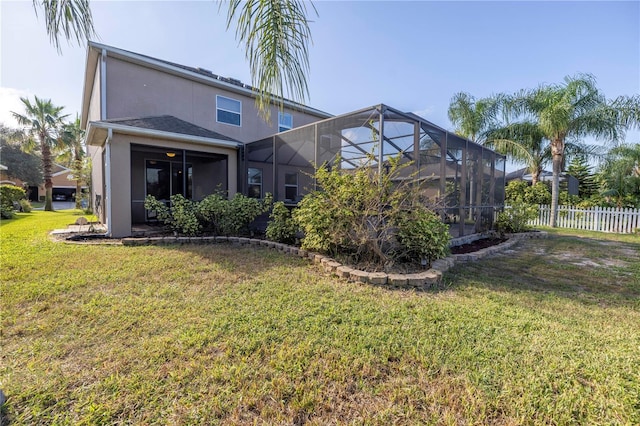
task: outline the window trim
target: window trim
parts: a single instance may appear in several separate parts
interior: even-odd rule
[[[291,113],[279,111],[278,114],[278,131],[281,132],[287,131],[293,129],[293,116]],[[290,127],[281,123],[281,119],[287,117],[285,116],[289,116],[291,119],[291,123]]]
[[[221,95],[216,95],[216,122],[218,123],[230,125],[237,127],[242,127],[242,101],[236,99]],[[218,120],[218,111],[222,111],[233,114],[238,114],[239,118],[239,124],[231,123]],[[239,112],[234,111],[220,107],[219,104],[219,98],[223,98],[223,99],[239,103]]]

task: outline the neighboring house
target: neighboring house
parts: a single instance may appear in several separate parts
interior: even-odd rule
[[[559,178],[560,182],[566,182],[569,195],[579,195],[579,180],[573,176],[563,172],[561,173]],[[505,176],[506,184],[514,180],[520,180],[532,183],[532,175],[526,167],[509,173]],[[544,170],[540,173],[539,180],[541,182],[552,182],[553,173],[550,171]]]
[[[76,184],[71,170],[58,164],[53,164],[52,169],[52,196],[55,201],[68,200],[72,200],[75,195],[76,189]],[[0,169],[0,184],[8,184],[18,186],[28,191],[27,196],[30,201],[37,201],[44,200],[46,192],[44,184],[37,186],[30,186],[21,180],[12,176],[9,169],[5,166]]]
[[[277,199],[294,206],[315,184],[311,176],[315,165],[327,164],[348,170],[356,167],[372,156],[377,159],[377,168],[382,171],[391,156],[399,155],[412,164],[412,172],[401,179],[417,179],[427,196],[440,206],[442,215],[459,222],[459,234],[464,234],[468,226],[477,229],[491,225],[495,212],[502,208],[504,200],[504,156],[447,131],[412,113],[405,113],[382,104],[336,117],[313,108],[285,100],[281,111],[277,105],[271,105],[271,120],[268,124],[259,115],[255,105],[255,89],[236,80],[219,76],[205,69],[188,67],[90,41],[87,54],[81,119],[92,164],[92,189],[94,210],[112,238],[132,235],[132,227],[150,219],[144,208],[144,199],[148,194],[167,202],[171,195],[180,194],[197,201],[220,189],[231,196],[238,192],[261,199],[268,191]]]

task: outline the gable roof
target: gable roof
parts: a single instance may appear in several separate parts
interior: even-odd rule
[[[232,138],[196,125],[171,115],[162,115],[160,116],[138,117],[104,120],[100,122],[107,123],[112,123],[127,126],[172,133],[188,135],[220,140],[224,140],[237,143],[238,141]]]
[[[202,68],[191,67],[137,53],[91,41],[89,41],[86,60],[82,102],[81,123],[83,127],[87,125],[89,105],[96,74],[96,70],[100,62],[101,55],[108,56],[186,78],[234,92],[253,98],[257,97],[258,90],[235,79],[222,77]],[[282,103],[288,108],[300,111],[321,118],[331,118],[332,114],[286,99]]]

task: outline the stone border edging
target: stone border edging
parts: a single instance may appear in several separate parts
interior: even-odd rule
[[[379,286],[386,286],[398,288],[424,290],[438,288],[442,283],[443,273],[447,271],[457,263],[478,260],[511,247],[523,239],[540,238],[546,238],[548,234],[544,232],[527,232],[529,233],[507,234],[508,240],[498,245],[485,248],[473,253],[452,255],[432,262],[431,268],[422,272],[407,274],[399,274],[379,272],[367,272],[346,266],[327,256],[296,247],[271,241],[251,238],[218,236],[214,237],[174,237],[176,236],[123,238],[122,245],[127,246],[186,244],[196,244],[229,243],[242,246],[259,246],[274,249],[284,253],[307,259],[321,266],[325,272],[353,282],[359,282]],[[498,235],[490,233],[484,234],[476,234],[452,240],[453,245],[459,245],[474,241],[478,239]]]

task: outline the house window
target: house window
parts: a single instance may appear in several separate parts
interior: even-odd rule
[[[248,168],[248,196],[251,198],[255,198],[262,199],[262,170],[257,168]]]
[[[298,177],[297,173],[285,173],[285,200],[290,201],[295,201],[298,196]]]
[[[216,105],[217,122],[229,124],[237,126],[241,126],[241,102],[237,100],[218,95],[216,98]]]
[[[279,132],[281,132],[292,129],[293,127],[293,119],[292,114],[288,113],[280,112],[278,114],[278,122]]]

